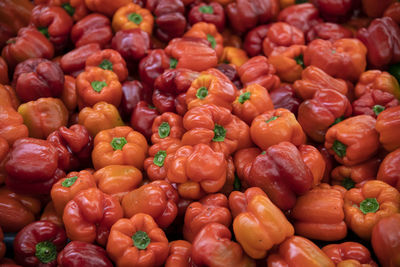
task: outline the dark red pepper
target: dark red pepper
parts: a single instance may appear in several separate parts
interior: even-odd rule
[[[353,116],[360,115],[369,115],[376,118],[379,114],[381,112],[387,108],[392,107],[398,106],[399,102],[393,94],[379,90],[371,90],[363,94],[360,98],[352,102],[353,110]]]
[[[13,243],[14,249],[14,256],[17,263],[27,267],[34,267],[38,266],[45,267],[53,267],[57,266],[57,253],[63,249],[67,241],[65,230],[53,223],[48,221],[36,221],[24,227],[17,235]]]
[[[223,73],[236,87],[237,89],[241,89],[243,87],[238,73],[236,68],[233,66],[229,64],[221,63],[215,68],[217,69]]]
[[[345,22],[349,17],[352,13],[355,7],[356,7],[354,3],[357,1],[351,0],[313,0],[314,5],[318,8],[321,15],[324,19],[324,20],[332,22]]]
[[[150,51],[148,55],[141,60],[139,64],[139,74],[142,82],[146,84],[151,88],[153,88],[155,79],[163,73],[166,68],[167,70],[170,66],[170,59],[167,55],[163,49],[157,49]]]
[[[321,19],[319,16],[319,13],[317,8],[311,3],[302,3],[304,4],[293,5],[288,7],[284,9],[280,12],[278,17],[278,21],[283,21],[302,30],[306,34],[311,28],[311,27],[323,21]]]
[[[191,9],[188,15],[188,20],[191,26],[192,25],[198,22],[202,22],[213,23],[217,28],[219,32],[223,32],[225,25],[225,16],[224,9],[222,5],[216,2],[212,2],[208,4],[202,2],[197,5],[194,5]]]
[[[312,28],[308,31],[306,36],[307,42],[310,42],[315,39],[319,38],[321,39],[333,41],[344,38],[350,38],[354,37],[352,31],[345,27],[335,23],[325,22],[314,25],[314,26],[310,27]]]
[[[291,84],[282,83],[279,87],[269,92],[269,94],[274,105],[274,109],[280,108],[284,108],[289,110],[296,115],[297,115],[298,108],[300,104],[302,101],[297,97],[293,88]]]
[[[72,241],[58,254],[57,258],[57,262],[59,267],[81,267],[83,266],[88,267],[112,267],[113,265],[109,259],[105,250],[101,247],[90,243],[79,241]]]
[[[261,25],[249,31],[246,36],[244,42],[243,47],[244,49],[250,57],[252,57],[263,54],[262,53],[263,47],[263,41],[266,36],[268,31],[270,27],[270,25]]]
[[[141,59],[147,55],[151,47],[151,42],[150,37],[148,33],[138,28],[132,29],[118,31],[113,38],[111,43],[111,47],[115,50],[119,52],[124,59],[128,62],[137,62]]]
[[[130,123],[133,129],[141,133],[149,140],[152,134],[152,125],[154,120],[159,114],[159,113],[154,106],[149,105],[146,101],[140,101],[136,106],[134,110],[133,111],[131,118]]]
[[[93,13],[80,20],[72,27],[71,34],[71,39],[77,48],[78,47],[91,43],[98,43],[103,49],[110,42],[113,36],[110,19],[103,15],[97,13]]]
[[[19,63],[15,69],[13,80],[13,86],[16,90],[18,96],[22,102],[34,101],[42,97],[60,97],[64,87],[64,77],[63,72],[59,65],[49,60],[41,58],[31,58]]]
[[[151,103],[152,94],[152,90],[146,84],[142,84],[138,79],[133,81],[127,81],[122,84],[122,96],[121,103],[119,106],[119,111],[124,121],[129,120],[134,109],[139,102],[140,101],[145,101]]]
[[[85,67],[86,59],[91,55],[101,50],[100,45],[97,43],[93,43],[85,45],[84,45],[74,49],[67,53],[62,56],[60,62],[61,67],[64,72],[65,73],[71,75],[75,77],[78,76],[79,73],[83,71]]]

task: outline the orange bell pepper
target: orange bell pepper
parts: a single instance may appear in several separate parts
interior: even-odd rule
[[[336,241],[345,238],[347,234],[347,227],[344,221],[343,200],[343,196],[340,191],[330,188],[324,188],[316,187],[309,191],[304,195],[299,197],[292,211],[291,215],[294,220],[293,222],[296,233],[297,234],[307,238],[328,241]]]
[[[376,123],[376,129],[379,134],[379,140],[383,147],[388,151],[393,151],[400,148],[400,141],[398,135],[399,130],[400,132],[400,122],[398,119],[400,115],[400,106],[395,106],[397,107],[392,107],[385,110],[380,113],[377,118]]]
[[[76,109],[78,105],[77,104],[77,96],[75,78],[71,76],[67,75],[64,75],[64,85],[61,97],[61,99],[71,115]]]
[[[123,197],[131,191],[137,188],[142,181],[142,173],[136,168],[132,166],[124,165],[109,165],[100,169],[93,174],[94,179],[96,182],[99,189],[103,192],[110,195],[115,197],[121,201]]]
[[[192,145],[201,143],[210,145],[213,150],[217,152],[221,152],[228,156],[235,151],[239,149],[251,146],[250,131],[248,125],[238,118],[230,113],[228,109],[214,105],[210,105],[206,104],[193,108],[186,113],[183,120],[184,127],[187,131],[182,138],[182,145]]]
[[[17,140],[24,137],[28,137],[28,129],[24,123],[23,125],[23,117],[11,106],[6,105],[2,103],[5,99],[1,94],[0,107],[0,137],[5,138],[10,146]]]
[[[387,72],[382,71],[378,70],[369,70],[363,73],[362,73],[354,89],[355,97],[357,98],[361,97],[365,93],[377,89],[386,92],[390,93],[395,96],[400,101],[400,87],[399,83],[396,78]]]
[[[194,80],[189,88],[186,93],[186,101],[189,110],[195,107],[207,104],[211,104],[222,107],[232,110],[232,102],[235,100],[237,92],[236,86],[221,72],[218,70],[213,68],[206,71],[201,72],[199,76]]]
[[[192,37],[185,37],[181,38],[176,38],[170,41],[168,45],[165,49],[165,53],[170,57],[170,68],[186,68],[195,71],[203,71],[216,66],[218,62],[218,58],[215,50],[210,46],[208,41],[200,38]]]
[[[88,107],[83,108],[79,113],[78,118],[78,122],[86,128],[89,132],[92,137],[96,136],[100,131],[105,130],[124,125],[124,123],[121,118],[117,109],[114,105],[102,101],[95,104],[92,108]]]
[[[315,66],[310,66],[303,70],[302,75],[302,79],[294,82],[293,87],[297,95],[304,99],[309,99],[313,98],[314,94],[318,91],[322,89],[331,89],[339,92],[344,95],[348,95],[348,87],[345,81],[341,79],[334,78],[321,69]]]
[[[398,190],[382,181],[374,180],[367,181],[359,188],[353,188],[346,192],[344,196],[344,205],[345,219],[347,226],[355,232],[361,239],[369,240],[374,226],[381,219],[400,212],[400,194]]]
[[[78,193],[65,207],[63,215],[63,219],[67,235],[70,240],[76,240],[91,243],[96,242],[102,246],[106,245],[110,230],[113,224],[123,217],[123,211],[118,200],[102,192],[96,188],[89,188]]]
[[[239,91],[236,100],[232,103],[233,109],[233,114],[237,116],[250,126],[254,118],[263,113],[270,110],[274,110],[274,106],[272,101],[267,90],[263,87],[255,83],[247,86]]]
[[[163,141],[167,138],[171,138],[180,139],[185,131],[183,127],[183,121],[182,117],[174,113],[170,112],[165,112],[161,115],[157,116],[154,120],[152,127],[152,133],[151,140],[153,144],[156,144]]]
[[[112,2],[105,0],[84,0],[85,4],[90,11],[97,13],[95,12],[101,13],[109,17],[112,17],[116,12],[119,8],[130,3],[132,1],[128,0],[113,0]]]
[[[323,177],[325,171],[326,165],[325,161],[322,155],[319,151],[318,149],[311,145],[300,145],[298,148],[302,158],[304,162],[311,171],[313,175],[313,186],[319,185]]]
[[[245,254],[241,246],[237,243],[231,240],[232,235],[229,229],[224,225],[217,223],[209,223],[201,229],[192,244],[192,260],[195,266],[205,266],[222,267],[226,266],[239,267],[255,267],[256,265],[255,261]]]
[[[51,201],[49,202],[48,202],[43,211],[40,218],[41,221],[49,221],[61,227],[63,227],[64,223],[63,225],[62,217],[58,215],[54,207],[54,205],[52,201]]]
[[[167,267],[184,267],[191,266],[191,262],[192,244],[184,240],[176,240],[169,243],[169,254],[164,266]]]
[[[6,106],[10,106],[14,108],[14,109],[18,109],[19,105],[20,105],[20,101],[17,96],[15,89],[13,87],[6,85],[4,85],[0,84],[0,105]]]
[[[338,267],[341,262],[342,267],[362,266],[366,266],[377,267],[377,264],[372,260],[371,255],[368,249],[359,243],[353,242],[346,242],[339,244],[330,244],[323,247],[322,250]],[[343,264],[348,260],[352,260],[356,261],[355,265],[350,265],[352,264],[347,265]]]
[[[41,202],[37,199],[32,197],[14,193],[5,187],[1,187],[0,190],[0,226],[4,232],[17,232],[30,223],[34,222],[39,214],[41,210]]]
[[[285,22],[277,22],[271,24],[265,37],[262,43],[263,51],[265,55],[269,57],[275,50],[285,51],[287,47],[294,45],[305,45],[305,40],[303,32],[300,29]]]
[[[236,191],[232,192],[229,197],[229,205],[234,217],[233,225],[233,229],[236,238],[243,248],[246,253],[251,257],[255,259],[260,259],[266,256],[268,250],[275,245],[280,243],[294,234],[294,229],[281,210],[273,204],[265,193],[259,188],[253,187],[248,189],[243,193]]]
[[[276,71],[272,64],[270,64],[267,58],[263,56],[255,56],[250,59],[245,63],[238,68],[238,72],[241,81],[244,87],[250,84],[255,83],[259,84],[265,88],[269,91],[274,88],[278,87],[280,83],[279,77],[275,75]]]
[[[363,43],[357,39],[353,38],[344,38],[331,42],[327,40],[317,39],[313,40],[307,47],[304,54],[304,62],[306,66],[313,65],[323,70],[328,74],[336,78],[340,78],[345,80],[349,80],[353,82],[357,81],[362,73],[365,71],[367,63],[366,57],[367,49]]]
[[[214,151],[210,146],[203,144],[199,144],[192,146],[182,146],[173,154],[167,155],[165,162],[167,169],[167,180],[172,183],[177,183],[179,195],[183,198],[192,199],[200,199],[204,192],[209,193],[214,193],[220,190],[224,186],[226,179],[227,163],[223,153]]]
[[[119,106],[122,96],[122,87],[120,83],[117,75],[113,72],[109,70],[105,70],[99,67],[90,67],[86,68],[84,72],[80,73],[76,79],[76,87],[78,99],[78,104],[80,109],[81,109],[87,106],[91,107],[97,103],[103,101],[112,104],[117,107]]]
[[[242,49],[237,47],[229,46],[225,46],[223,50],[222,54],[220,57],[220,63],[231,64],[232,64],[237,67],[239,67],[249,60],[249,59],[246,53],[247,52]]]
[[[139,5],[132,3],[128,3],[122,6],[114,13],[112,21],[112,27],[115,33],[121,30],[133,29],[138,28],[146,32],[150,35],[152,35],[154,20],[152,13],[147,9],[143,8]]]
[[[143,163],[147,153],[148,145],[144,136],[138,132],[127,126],[121,126],[99,132],[94,139],[94,148],[92,152],[92,159],[95,170],[111,165],[131,165],[141,170],[143,169]]]
[[[78,172],[70,172],[66,177],[61,179],[54,184],[51,190],[50,194],[53,202],[54,208],[59,216],[62,217],[64,209],[68,202],[74,198],[77,194],[84,190],[91,188],[96,188],[96,183],[92,174],[85,170]]]
[[[250,128],[250,132],[251,136],[253,142],[263,150],[265,150],[269,147],[284,141],[288,141],[293,143],[294,145],[298,146],[305,143],[306,139],[306,136],[302,128],[296,119],[295,115],[287,109],[280,108],[268,111],[254,118]]]
[[[167,175],[167,170],[165,164],[165,159],[167,155],[175,153],[176,150],[181,147],[181,140],[174,138],[166,138],[159,142],[155,144],[149,148],[149,157],[145,159],[144,164],[144,168],[147,174],[147,176],[151,181],[158,180],[165,180]]]
[[[27,103],[21,104],[18,109],[18,113],[21,114],[24,120],[24,124],[28,127],[29,131],[29,136],[40,139],[45,139],[48,135],[62,126],[66,126],[68,122],[68,110],[60,99],[56,98],[40,98],[35,101],[31,101]]]
[[[196,37],[201,38],[208,41],[210,44],[211,48],[213,48],[216,52],[218,58],[221,58],[223,51],[224,47],[223,46],[223,37],[218,31],[216,27],[213,23],[202,22],[198,22],[194,24],[193,24],[191,28],[182,36],[187,37]]]
[[[175,220],[178,210],[177,206],[179,198],[177,190],[169,183],[165,181],[154,181],[150,183],[143,185],[137,189],[134,190],[125,195],[122,199],[122,205],[125,217],[131,217],[136,214],[145,213],[151,216],[160,228],[166,228]]]
[[[378,133],[375,128],[376,119],[368,115],[358,115],[344,120],[330,127],[327,132],[325,138],[325,146],[328,150],[330,154],[334,155],[336,160],[340,163],[349,166],[358,164],[369,159],[375,155],[378,149],[379,145]]]
[[[279,251],[276,253],[270,254],[267,259],[267,263],[269,267],[276,266],[293,266],[322,267],[320,266],[329,267],[334,267],[335,265],[331,259],[317,246],[312,242],[304,237],[298,236],[292,236],[284,241],[279,247]]]
[[[113,226],[111,230],[106,249],[109,257],[115,262],[118,267],[139,266],[147,267],[156,266],[161,266],[168,257],[168,240],[162,229],[160,229],[151,216],[143,213],[139,213],[128,219],[124,218],[117,221]]]
[[[232,221],[232,217],[229,208],[228,200],[226,196],[220,193],[215,194],[209,194],[201,199],[197,202],[193,202],[189,205],[185,214],[183,230],[183,234],[184,238],[190,242],[192,242],[196,236],[204,226],[210,223],[219,223],[226,226],[226,227],[230,227]]]
[[[374,158],[356,165],[350,166],[341,165],[334,168],[331,173],[331,185],[340,185],[348,190],[352,188],[361,186],[361,183],[367,180],[373,180],[377,175],[378,169],[380,165],[381,161],[379,158]]]
[[[329,128],[330,127],[335,124],[350,116],[352,112],[352,107],[350,102],[346,96],[337,91],[330,89],[321,89],[316,91],[313,97],[302,102],[299,107],[298,112],[298,120],[304,131],[314,140],[318,142],[324,142],[326,133]]]
[[[114,72],[118,77],[119,81],[122,83],[127,79],[128,75],[128,70],[126,66],[126,63],[124,59],[118,51],[111,49],[106,49],[99,51],[92,54],[87,58],[85,64],[86,68],[93,66],[99,67],[105,70],[109,70]]]
[[[269,57],[269,62],[276,68],[276,73],[282,81],[292,83],[297,80],[301,79],[303,69],[305,68],[303,60],[303,56],[306,46],[304,45],[294,45],[287,47],[284,51],[280,52],[278,48],[274,50]]]
[[[394,151],[393,151],[387,155],[386,156],[383,160],[379,167],[378,174],[376,175],[376,179],[385,182],[394,187],[400,192],[400,148]]]

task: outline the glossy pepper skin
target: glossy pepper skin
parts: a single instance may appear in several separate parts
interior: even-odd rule
[[[360,264],[368,264],[373,267],[375,267],[378,265],[371,259],[371,254],[367,248],[360,243],[352,242],[345,242],[340,244],[330,244],[323,247],[322,246],[322,250],[336,265],[343,261],[348,260],[356,260]]]
[[[322,266],[331,267],[335,266],[332,260],[318,247],[314,243],[307,239],[303,237],[299,236],[292,236],[279,245],[279,249],[277,253],[270,254],[267,259],[268,267],[277,266],[304,266],[317,267]]]
[[[307,32],[306,37],[307,41],[310,42],[318,38],[326,40],[335,41],[339,39],[347,38],[351,38],[354,36],[353,35],[352,31],[345,27],[339,24],[328,22],[321,22],[311,27],[311,29]]]
[[[304,67],[303,56],[306,46],[302,45],[292,45],[286,48],[280,47],[282,48],[277,48],[270,53],[269,61],[275,68],[277,74],[282,81],[292,83],[300,79]]]
[[[183,119],[183,126],[187,131],[182,137],[182,144],[187,144],[192,145],[201,143],[209,145],[214,151],[223,153],[227,156],[239,149],[251,146],[250,133],[249,126],[237,117],[231,114],[229,110],[225,108],[206,104],[190,109],[185,115]]]
[[[75,23],[71,30],[71,39],[76,48],[87,44],[94,43],[98,43],[103,49],[110,42],[113,36],[110,20],[106,17],[100,14],[96,13],[92,13]]]
[[[94,12],[98,12],[103,14],[109,17],[112,17],[115,12],[121,7],[125,5],[130,3],[130,1],[128,0],[117,0],[110,3],[110,2],[102,0],[85,0],[85,4],[89,10],[90,10]]]
[[[285,211],[293,207],[295,204],[297,196],[305,194],[311,187],[313,183],[313,175],[311,171],[304,162],[298,149],[292,143],[286,142],[282,142],[278,144],[271,146],[267,149],[265,154],[262,153],[256,157],[252,162],[251,167],[246,170],[244,174],[244,180],[251,186],[260,187],[263,191],[267,193],[272,202],[279,208]]]
[[[269,93],[275,109],[282,108],[288,109],[288,110],[297,115],[298,111],[298,108],[301,102],[301,101],[295,94],[295,92],[292,85],[290,84],[285,83],[281,83],[278,87],[270,91]]]
[[[119,81],[118,75],[112,71],[103,69],[99,67],[90,67],[85,69],[85,71],[78,75],[76,80],[76,84],[78,100],[78,104],[81,110],[84,107],[88,106],[90,107],[101,101],[104,101],[118,107],[121,101],[122,93],[121,84]]]
[[[70,172],[66,177],[61,179],[54,184],[50,192],[54,207],[56,212],[58,216],[62,217],[64,209],[68,202],[74,198],[78,193],[84,190],[91,188],[96,188],[96,183],[94,177],[89,171],[83,170],[79,172]]]
[[[313,4],[317,7],[321,15],[324,19],[328,21],[339,22],[347,21],[356,7],[356,3],[350,0],[333,1],[327,0],[312,0]]]
[[[94,53],[99,52],[101,49],[99,44],[97,43],[89,43],[91,44],[84,45],[74,49],[70,51],[62,56],[60,61],[60,65],[64,73],[68,74],[74,77],[77,77],[79,73],[83,71],[85,67],[85,63],[87,58]]]
[[[69,35],[73,24],[73,20],[63,7],[42,5],[36,5],[32,11],[31,20],[31,24],[35,27],[47,37],[54,46],[56,51],[60,51],[64,49],[68,43],[69,39]]]
[[[5,187],[0,187],[0,216],[0,226],[4,232],[16,232],[20,231],[23,227],[35,221],[41,210],[41,201],[31,196],[18,194],[11,191]]]
[[[298,114],[298,120],[303,129],[309,137],[310,136],[314,141],[320,142],[324,142],[326,133],[330,126],[350,116],[352,112],[352,108],[350,102],[345,95],[342,94],[337,91],[330,89],[323,89],[316,91],[312,99],[306,100],[300,104]]]
[[[129,121],[129,120],[134,109],[139,102],[140,101],[144,101],[151,102],[152,90],[146,85],[137,80],[131,81],[125,81],[122,85],[122,95],[121,102],[119,107],[119,111],[121,115],[125,120]]]
[[[343,196],[341,192],[329,186],[327,188],[319,187],[314,188],[298,198],[294,207],[293,207],[291,215],[294,220],[293,224],[297,234],[307,238],[328,241],[336,241],[345,238],[347,234],[347,227],[344,221],[343,200]]]
[[[287,7],[280,12],[278,16],[278,21],[282,21],[287,23],[300,29],[306,34],[311,28],[313,26],[321,22],[322,21],[319,16],[319,12],[317,8],[313,4],[309,3],[301,3],[303,4],[298,4]]]
[[[320,184],[323,178],[326,167],[326,163],[322,154],[317,148],[311,145],[300,145],[298,148],[302,158],[304,162],[311,171],[313,176],[313,187],[314,187]]]
[[[149,51],[148,55],[141,59],[138,66],[139,70],[140,80],[151,88],[153,88],[154,83],[157,77],[161,75],[164,71],[166,69],[170,68],[171,63],[172,63],[169,57],[163,49],[155,49],[150,51]]]
[[[194,265],[191,258],[192,244],[184,240],[176,240],[169,243],[169,254],[167,259],[165,263],[165,267],[193,267]]]
[[[255,1],[241,0],[230,3],[226,6],[225,10],[232,28],[237,32],[242,33],[260,24],[264,24],[275,19],[278,15],[280,9],[278,0],[274,0],[262,1],[259,0]]]
[[[396,119],[400,113],[400,106],[397,106],[386,109],[379,114],[377,118],[376,125],[376,129],[379,134],[379,141],[387,151],[394,151],[400,147],[400,142],[397,136],[396,138],[396,133],[400,127],[400,123]]]
[[[399,173],[400,149],[397,149],[388,154],[383,160],[379,168],[376,178],[378,180],[385,182],[400,191],[400,177]]]
[[[74,77],[68,75],[64,75],[64,85],[61,96],[61,99],[68,110],[70,115],[71,114],[77,109],[77,97],[75,79]]]
[[[257,56],[262,54],[263,50],[262,44],[264,39],[267,35],[270,26],[268,25],[261,25],[252,29],[247,33],[245,38],[244,40],[243,47],[247,54],[251,57]]]
[[[379,90],[372,90],[362,95],[359,99],[355,100],[352,104],[353,108],[353,115],[361,115],[365,114],[376,118],[382,111],[388,108],[398,106],[399,102],[393,94]]]
[[[99,52],[94,53],[87,58],[85,65],[88,67],[94,66],[99,67],[105,70],[109,70],[114,72],[118,77],[118,78],[121,83],[127,79],[128,75],[128,70],[126,66],[126,62],[118,52],[112,49],[105,49]]]
[[[186,101],[189,110],[195,107],[198,107],[202,105],[209,104],[214,105],[232,110],[231,104],[235,99],[237,94],[237,90],[235,86],[223,73],[216,69],[212,68],[202,72],[200,74],[191,84],[189,88],[186,93]]]
[[[365,14],[369,17],[375,18],[376,17],[382,17],[383,13],[388,6],[394,1],[390,0],[386,0],[378,2],[373,1],[369,0],[362,0],[362,8]]]
[[[110,129],[101,131],[96,136],[94,140],[94,148],[92,152],[92,159],[94,167],[97,170],[108,165],[131,165],[139,169],[143,169],[143,162],[146,156],[148,148],[147,142],[144,136],[138,132],[127,126],[121,126]]]
[[[31,59],[28,59],[18,64],[14,72],[13,83],[17,93],[22,102],[34,101],[42,97],[60,97],[62,93],[64,82],[64,76],[62,71],[58,64],[54,63],[49,60],[41,58],[35,58]]]
[[[347,225],[351,229],[361,238],[366,240],[370,240],[372,231],[374,226],[380,220],[391,215],[399,212],[400,208],[400,193],[393,187],[384,182],[376,180],[366,181],[360,188],[353,188],[346,192],[344,196],[344,204],[345,220]]]
[[[296,119],[295,115],[288,110],[279,108],[264,112],[264,113],[255,117],[251,124],[250,131],[252,141],[259,147],[264,150],[273,145],[275,145],[281,142],[286,141],[290,142],[297,146],[304,144],[306,140],[306,136],[300,124]]]
[[[138,28],[146,32],[150,35],[152,35],[153,26],[154,22],[154,19],[151,13],[148,9],[142,8],[138,5],[133,3],[129,3],[119,8],[114,14],[112,21],[112,27],[115,33],[121,30],[133,29]]]
[[[294,90],[298,96],[304,99],[309,99],[313,98],[316,92],[322,89],[331,89],[337,91],[343,95],[347,95],[349,90],[348,86],[343,79],[337,79],[332,77],[328,73],[321,69],[317,67],[313,66],[309,66],[303,70],[300,80],[296,80],[293,85]]]
[[[211,223],[203,227],[196,237],[192,244],[192,259],[195,264],[199,266],[207,265],[208,266],[233,266],[238,267],[243,266],[255,266],[255,261],[246,255],[239,244],[231,240],[232,235],[229,229],[224,225],[217,223]]]
[[[177,114],[169,112],[166,112],[161,115],[157,116],[154,121],[152,127],[152,133],[151,139],[153,144],[157,144],[157,143],[161,142],[167,138],[173,138],[180,139],[185,131],[183,127],[183,118]]]
[[[357,38],[364,43],[368,50],[367,58],[369,63],[372,67],[379,68],[387,65],[396,63],[400,61],[400,27],[389,17],[385,17],[381,18],[378,18],[372,21],[368,28],[361,28],[357,33]]]
[[[359,80],[354,89],[354,93],[356,98],[360,97],[364,94],[373,90],[380,90],[391,94],[395,96],[400,101],[400,87],[398,82],[394,76],[389,73],[384,71],[374,70],[368,70],[361,75]]]
[[[235,67],[239,67],[249,60],[244,50],[236,47],[230,46],[225,46],[223,50],[222,56],[221,56],[219,61],[227,64],[231,64],[235,66]]]
[[[333,185],[340,185],[348,190],[355,187],[360,187],[362,182],[375,179],[377,176],[378,169],[382,161],[378,158],[373,158],[371,159],[356,165],[351,166],[341,165],[334,168],[330,174],[331,178],[330,183]]]
[[[64,223],[63,225],[62,217],[57,214],[56,212],[52,201],[49,201],[43,210],[41,215],[40,218],[41,221],[49,221],[61,227],[63,227]]]
[[[99,246],[85,242],[77,241],[72,241],[65,246],[62,251],[58,253],[57,260],[58,266],[63,267],[77,267],[81,266],[96,267],[112,267],[113,265],[107,256],[105,249]]]
[[[86,6],[84,0],[35,0],[34,3],[38,5],[39,4],[41,4],[53,6],[59,6],[63,8],[73,19],[75,22],[78,21],[87,15],[89,11]]]
[[[5,25],[12,31],[12,35],[15,35],[19,29],[28,25],[33,7],[33,5],[30,1],[20,0],[10,0],[1,2],[0,18],[1,16],[0,23]]]
[[[29,132],[29,136],[35,138],[44,139],[48,137],[51,133],[59,128],[59,127],[66,126],[68,121],[68,111],[63,103],[60,99],[56,98],[48,97],[50,98],[40,98],[36,101],[32,101],[22,104],[18,108],[18,113],[21,114],[24,120],[24,124],[28,127]]]
[[[53,184],[61,178],[65,176],[65,174],[59,167],[59,154],[55,146],[53,146],[50,142],[43,140],[31,138],[21,138],[15,142],[11,151],[10,152],[10,159],[5,165],[8,176],[7,177],[6,183],[9,188],[15,192],[36,195],[49,194]]]
[[[251,125],[254,118],[263,113],[274,108],[271,98],[267,90],[263,87],[257,84],[251,84],[246,87],[238,92],[236,100],[232,103],[233,109],[233,113],[249,125]]]
[[[96,103],[92,108],[88,107],[83,108],[79,113],[78,120],[79,124],[84,126],[90,133],[91,137],[95,137],[100,131],[124,125],[122,120],[117,109],[114,105],[107,103],[103,101],[99,101],[101,102]]]
[[[146,2],[146,9],[150,10],[156,17],[155,22],[157,26],[155,30],[155,34],[161,41],[166,42],[170,41],[174,38],[182,36],[186,29],[187,23],[185,16],[185,7],[182,0],[178,0],[150,0]]]
[[[150,35],[146,32],[138,28],[133,28],[135,29],[130,29],[118,31],[114,36],[111,43],[111,47],[115,50],[119,52],[124,59],[128,62],[136,62],[143,58],[150,52],[151,44]]]
[[[184,37],[192,37],[201,38],[208,41],[210,44],[211,48],[213,48],[216,52],[218,58],[221,58],[223,51],[223,37],[218,31],[215,25],[211,23],[201,22],[199,22],[195,24],[186,32],[185,31]]]
[[[155,107],[149,104],[145,101],[142,101],[138,102],[132,113],[130,123],[133,129],[139,132],[145,136],[146,138],[150,140],[152,133],[152,126],[155,119],[159,114]]]
[[[165,49],[165,53],[171,58],[174,59],[169,67],[173,68],[186,68],[195,71],[202,71],[216,66],[218,62],[218,59],[216,51],[210,45],[209,41],[196,37],[185,37],[181,38],[176,38],[170,41],[168,45]]]
[[[195,199],[200,199],[204,192],[209,193],[214,193],[220,190],[224,185],[226,180],[227,164],[223,153],[213,151],[212,148],[204,144],[198,144],[193,146],[186,145],[181,147],[173,154],[167,155],[165,162],[167,169],[167,179],[169,182],[178,184],[178,193],[182,198]]]
[[[8,104],[2,103],[6,98],[2,95],[0,107],[0,136],[6,140],[10,146],[17,140],[21,138],[27,137],[29,133],[28,128],[23,122],[23,118],[11,105],[11,100]]]
[[[96,242],[100,245],[105,246],[110,232],[111,226],[123,216],[123,211],[118,200],[102,192],[96,188],[89,188],[78,193],[72,200],[68,202],[64,209],[63,219],[67,235],[70,240],[84,241],[85,242],[92,243]]]
[[[236,65],[223,63],[221,63],[215,68],[217,69],[221,72],[227,77],[231,80],[231,81],[238,89],[242,88],[242,84],[241,84],[239,76],[237,72],[237,68]]]
[[[188,22],[192,25],[196,23],[201,22],[211,23],[215,25],[219,32],[223,31],[225,27],[225,15],[223,6],[217,2],[212,2],[207,4],[205,3],[200,3],[193,6],[190,10],[188,14]]]
[[[280,83],[279,77],[275,75],[276,71],[272,64],[269,63],[267,58],[263,56],[255,56],[250,59],[245,63],[238,68],[238,72],[241,81],[244,87],[250,84],[255,83],[259,84],[265,88],[269,91],[274,88],[278,87]]]
[[[15,258],[16,262],[24,266],[57,266],[57,253],[62,250],[66,243],[67,239],[64,229],[50,222],[44,221],[36,221],[24,227],[16,236],[13,245]]]
[[[263,47],[263,51],[266,56],[270,56],[274,50],[282,50],[292,45],[305,45],[305,40],[304,35],[302,31],[294,26],[284,22],[278,22],[271,24],[262,44]]]
[[[204,197],[197,202],[193,202],[189,205],[185,214],[183,233],[185,240],[192,242],[204,226],[210,223],[218,223],[228,227],[231,225],[232,219],[231,213],[229,209],[228,200],[226,196],[220,193],[210,194]]]
[[[21,28],[18,32],[18,36],[11,39],[9,39],[8,43],[3,49],[1,54],[8,64],[10,69],[14,69],[17,64],[27,59],[32,58],[40,58],[51,59],[54,54],[54,48],[51,42],[40,32],[36,29],[32,27]]]
[[[130,192],[124,196],[121,203],[124,210],[125,217],[129,218],[136,214],[145,213],[151,216],[160,228],[167,228],[176,218],[178,211],[177,205],[179,198],[177,190],[169,183],[165,181],[154,181]]]
[[[236,238],[243,248],[246,253],[251,257],[255,259],[260,259],[266,256],[268,250],[273,246],[280,243],[287,238],[294,234],[294,229],[281,210],[272,203],[268,197],[260,188],[253,187],[248,189],[243,193],[236,191],[232,192],[229,197],[229,205],[232,211],[234,217],[233,228]]]
[[[394,241],[399,239],[399,234],[400,218],[399,214],[395,214],[388,217],[381,219],[374,227],[372,233],[372,246],[374,250],[375,254],[379,260],[380,264],[385,267],[393,266],[397,266],[399,262],[400,248],[399,244]]]
[[[131,191],[137,188],[142,181],[142,173],[136,168],[132,166],[126,165],[109,165],[100,169],[93,174],[95,180],[99,189],[103,192],[117,198],[121,201],[123,197]]]
[[[139,213],[128,219],[124,218],[117,221],[113,226],[111,230],[107,245],[107,252],[110,258],[115,262],[118,267],[139,266],[161,266],[165,261],[168,256],[168,240],[162,229],[161,230],[151,216],[143,213]]]

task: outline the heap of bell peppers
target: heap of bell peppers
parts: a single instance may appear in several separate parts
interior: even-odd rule
[[[393,0],[114,0],[1,0],[0,5],[0,266],[45,266],[74,267],[87,266],[248,267],[252,266],[329,267],[367,266],[400,267],[400,106],[400,4]]]

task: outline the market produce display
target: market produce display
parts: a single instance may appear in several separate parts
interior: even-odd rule
[[[0,266],[116,267],[202,267],[244,267],[257,266],[280,267],[400,267],[400,1],[391,0],[0,0]]]

